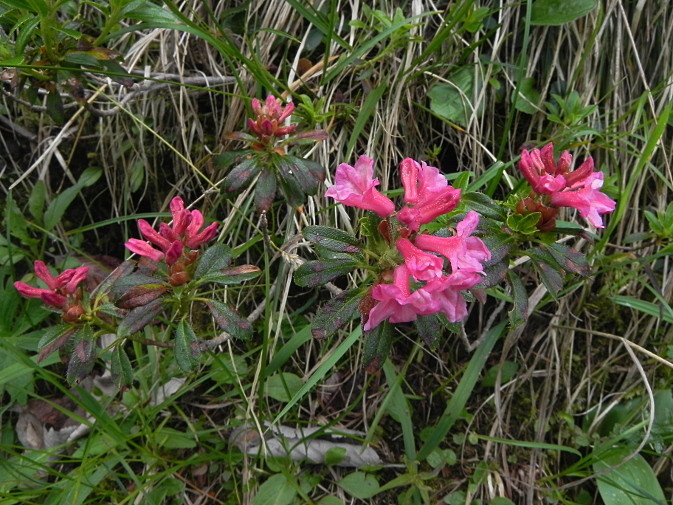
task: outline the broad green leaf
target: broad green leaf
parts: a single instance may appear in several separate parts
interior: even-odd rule
[[[363,295],[360,291],[354,290],[350,290],[339,295],[320,307],[318,310],[312,323],[312,334],[314,338],[323,339],[330,337],[355,317],[358,308]]]
[[[495,386],[498,374],[501,370],[501,379],[502,383],[509,381],[516,373],[518,369],[518,365],[515,363],[510,361],[506,361],[501,364],[499,364],[492,367],[485,373],[481,383],[482,386],[487,387],[491,387]]]
[[[508,313],[510,324],[512,328],[516,328],[525,322],[528,316],[528,297],[526,289],[521,279],[517,273],[511,270],[506,274],[511,284],[511,294],[514,306]]]
[[[198,362],[199,351],[198,347],[197,338],[190,324],[183,320],[178,323],[174,344],[175,356],[176,361],[183,372],[189,373]]]
[[[364,500],[373,497],[379,490],[380,486],[375,476],[357,471],[359,472],[353,472],[336,483],[353,497]]]
[[[161,299],[157,299],[144,306],[141,306],[131,310],[120,323],[117,329],[117,335],[121,338],[127,337],[139,331],[148,324],[160,313],[163,308],[163,303]]]
[[[229,191],[237,191],[247,184],[250,181],[260,172],[261,168],[257,159],[252,157],[245,160],[231,170],[224,180],[224,187]]]
[[[235,338],[245,339],[249,337],[252,331],[251,323],[239,315],[231,308],[225,304],[216,300],[207,300],[205,303],[210,310],[218,326]]]
[[[132,383],[133,379],[133,371],[132,366],[127,354],[123,349],[121,345],[116,345],[112,351],[111,364],[111,372],[113,377],[118,385],[127,385]]]
[[[295,272],[294,276],[294,280],[297,285],[304,287],[313,287],[323,285],[339,276],[347,274],[357,267],[357,263],[350,261],[309,261],[300,266]]]
[[[275,474],[268,478],[259,488],[253,500],[253,505],[288,505],[294,502],[296,490],[293,485],[284,474]]]
[[[531,21],[531,25],[548,25],[552,26],[559,25],[573,21],[587,14],[596,8],[597,4],[596,0],[537,0],[532,4]]]
[[[346,449],[342,447],[333,447],[326,452],[324,458],[324,464],[328,466],[333,466],[339,464],[344,458],[346,454]]]
[[[515,103],[515,108],[520,111],[527,114],[532,115],[536,113],[541,99],[541,95],[534,87],[535,82],[533,78],[529,77],[522,80],[517,90],[519,94],[519,96]]]
[[[36,220],[41,221],[44,213],[44,207],[46,199],[46,187],[43,180],[38,180],[33,187],[29,198],[28,207],[30,213]]]
[[[254,199],[255,208],[256,208],[258,212],[265,212],[270,209],[275,197],[277,187],[275,174],[270,170],[263,170],[259,177],[255,188]]]
[[[597,477],[598,490],[605,505],[665,505],[667,501],[660,485],[653,470],[644,458],[639,453],[627,460],[632,455],[632,449],[625,447],[611,451],[606,455],[596,455],[600,459],[592,466],[595,472],[609,471],[605,474]]]
[[[217,244],[207,249],[201,256],[197,267],[194,274],[194,278],[199,279],[208,274],[213,273],[228,267],[232,258],[231,250],[226,244]]]
[[[436,115],[459,125],[465,127],[474,115],[478,117],[481,113],[481,104],[475,112],[473,102],[475,95],[475,88],[480,89],[482,85],[481,78],[477,77],[477,82],[475,82],[475,68],[471,67],[463,67],[453,74],[449,79],[448,83],[443,82],[435,84],[428,92],[430,100],[430,108]]]
[[[309,226],[304,229],[302,233],[305,238],[313,243],[318,244],[331,251],[343,253],[357,253],[361,251],[361,245],[358,239],[348,233],[338,229],[324,226]]]
[[[302,379],[295,374],[288,372],[283,372],[267,377],[265,384],[265,394],[278,401],[286,403],[300,390],[304,383]]]
[[[370,331],[364,333],[364,346],[363,363],[368,373],[373,373],[380,369],[388,355],[392,344],[392,325],[386,321],[384,321]]]

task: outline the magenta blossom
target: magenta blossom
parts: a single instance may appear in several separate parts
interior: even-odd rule
[[[46,284],[47,288],[36,288],[22,282],[15,282],[14,286],[21,295],[28,298],[39,298],[45,303],[56,308],[63,308],[67,305],[71,298],[77,298],[76,293],[79,284],[86,279],[88,272],[88,267],[81,267],[74,269],[67,269],[57,276],[53,277],[45,263],[41,261],[35,261],[34,266],[36,276]]]
[[[213,239],[217,233],[218,223],[213,223],[201,230],[204,224],[204,218],[200,211],[196,210],[192,211],[185,209],[183,201],[180,197],[176,197],[169,203],[173,218],[172,226],[161,222],[158,233],[145,219],[138,220],[138,226],[141,233],[151,244],[138,239],[131,239],[124,244],[131,251],[159,263],[163,258],[169,266],[175,264],[184,253],[186,247],[189,251]]]
[[[577,209],[582,217],[586,218],[592,225],[598,228],[603,228],[604,224],[600,215],[613,212],[617,203],[599,190],[603,184],[603,174],[600,172],[594,172],[581,182],[584,184],[578,188],[554,193],[550,197],[552,205],[559,207],[571,207]]]
[[[524,176],[531,185],[533,192],[539,195],[545,195],[551,205],[555,207],[573,207],[595,227],[602,228],[604,223],[599,215],[612,212],[617,203],[600,191],[603,183],[603,174],[599,172],[594,172],[594,163],[591,157],[587,158],[577,169],[570,171],[572,164],[572,157],[567,151],[563,151],[557,163],[554,158],[554,147],[551,142],[540,150],[522,151],[519,167]]]
[[[418,231],[421,225],[429,223],[439,216],[454,210],[460,199],[460,189],[455,189],[447,183],[446,179],[437,168],[429,166],[424,162],[419,163],[408,157],[400,165],[401,180],[405,191],[404,200],[407,204],[397,215],[398,220],[405,224],[412,231]]]
[[[396,243],[396,247],[403,257],[406,266],[412,276],[418,281],[428,281],[440,277],[442,273],[444,261],[440,258],[434,255],[420,249],[406,238],[399,238]]]
[[[263,137],[273,136],[278,137],[296,132],[296,125],[292,124],[287,126],[282,125],[285,120],[290,117],[294,109],[294,104],[291,102],[284,106],[282,101],[269,94],[264,104],[256,98],[252,100],[252,109],[256,116],[255,119],[248,119],[248,126],[251,131],[257,135]]]
[[[379,178],[373,178],[373,160],[364,155],[359,157],[354,166],[339,164],[335,176],[335,184],[326,191],[325,196],[330,197],[343,204],[367,210],[373,211],[383,218],[390,216],[396,210],[393,202],[374,187],[379,185]]]
[[[479,223],[479,214],[471,210],[457,226],[456,235],[452,237],[440,237],[424,234],[417,235],[415,239],[415,245],[421,249],[434,252],[440,254],[449,260],[453,272],[460,270],[483,273],[483,267],[482,263],[489,260],[492,255],[481,239],[471,236]]]
[[[428,282],[423,288],[437,306],[433,312],[440,312],[446,315],[447,319],[451,322],[457,322],[463,319],[467,316],[467,309],[466,302],[461,292],[462,291],[473,287],[481,281],[480,275],[475,272],[463,270],[459,270],[449,275]]]
[[[373,287],[371,293],[372,297],[379,302],[370,310],[367,321],[363,327],[364,331],[370,331],[385,320],[394,323],[415,321],[419,315],[426,315],[437,312],[438,306],[433,300],[430,294],[421,288],[411,293],[410,286],[409,271],[405,265],[398,265],[393,272],[393,284],[378,284]]]

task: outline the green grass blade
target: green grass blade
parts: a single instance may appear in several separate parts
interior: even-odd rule
[[[492,349],[503,333],[506,326],[506,320],[491,328],[471,359],[463,376],[453,395],[447,404],[446,408],[439,421],[433,430],[428,440],[418,454],[417,460],[424,460],[435,449],[439,446],[465,407],[484,367]]]

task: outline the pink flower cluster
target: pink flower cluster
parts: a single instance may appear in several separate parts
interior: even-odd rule
[[[213,239],[217,233],[218,223],[213,223],[201,230],[204,224],[204,218],[201,212],[197,210],[192,211],[185,209],[183,201],[180,197],[174,197],[170,204],[173,219],[172,226],[162,222],[157,233],[145,219],[138,220],[138,225],[140,232],[151,244],[141,240],[132,238],[124,244],[132,252],[148,258],[155,262],[163,260],[169,265],[175,264],[183,255],[185,249],[191,250]]]
[[[257,98],[252,100],[252,109],[256,116],[255,119],[248,118],[248,127],[252,132],[260,137],[266,137],[273,136],[278,137],[294,133],[297,126],[293,124],[286,126],[281,125],[292,113],[295,105],[291,102],[283,107],[281,99],[276,99],[273,95],[269,95],[263,105]]]
[[[421,226],[455,209],[460,199],[460,190],[451,187],[438,169],[408,158],[402,161],[400,167],[405,206],[396,212],[395,203],[376,189],[379,181],[373,177],[373,160],[361,155],[354,167],[342,163],[337,169],[334,184],[325,194],[344,204],[375,212],[382,218],[394,218],[403,225],[397,230],[398,236],[394,241],[394,246],[401,256],[403,262],[395,267],[392,274],[392,283],[378,283],[371,289],[371,297],[378,302],[364,317],[364,331],[370,331],[385,320],[394,323],[415,321],[418,316],[442,313],[453,323],[467,316],[466,302],[461,293],[480,282],[483,271],[482,263],[490,258],[490,252],[479,238],[471,236],[478,224],[479,217],[476,212],[470,211],[457,226],[457,233],[452,237],[440,237],[417,233]],[[450,265],[450,273],[446,274],[445,261]]]
[[[534,192],[540,195],[548,195],[548,202],[554,207],[571,207],[577,209],[582,217],[586,218],[592,225],[598,228],[604,228],[602,219],[599,215],[613,212],[616,202],[600,191],[603,184],[603,173],[594,171],[593,159],[589,156],[575,171],[570,171],[572,164],[572,157],[568,151],[563,151],[557,163],[554,158],[554,146],[550,142],[540,150],[522,151],[519,167],[524,176],[530,184]]]
[[[89,267],[81,267],[73,269],[67,269],[57,276],[53,276],[44,262],[35,260],[34,265],[35,274],[48,287],[44,288],[36,288],[22,282],[15,282],[14,286],[21,295],[28,298],[39,298],[45,303],[64,312],[64,318],[68,317],[75,320],[84,312],[79,303],[81,295],[78,291],[79,284],[87,278]]]

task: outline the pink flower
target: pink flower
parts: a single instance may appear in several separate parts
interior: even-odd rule
[[[524,150],[521,154],[521,159],[519,163],[519,168],[535,192],[539,194],[549,194],[564,188],[567,184],[564,175],[569,167],[572,159],[567,151],[562,154],[558,164],[554,160],[553,151],[554,145],[551,143],[543,147],[542,150],[534,149],[529,152]]]
[[[438,308],[432,312],[440,312],[446,315],[447,319],[451,322],[456,322],[464,319],[467,315],[467,309],[466,302],[461,292],[474,286],[481,281],[481,277],[475,272],[460,270],[451,274],[429,282],[423,288],[430,296]]]
[[[460,270],[483,273],[483,262],[489,260],[492,255],[481,239],[471,236],[479,223],[479,214],[471,210],[458,225],[456,235],[452,237],[439,237],[425,234],[417,235],[415,239],[415,245],[421,249],[441,254],[449,260],[453,272]]]
[[[394,323],[414,321],[420,315],[426,315],[437,312],[438,306],[429,293],[422,289],[418,289],[411,294],[410,290],[409,271],[405,265],[400,265],[395,268],[393,275],[393,284],[378,284],[373,287],[371,293],[373,298],[379,302],[370,310],[368,319],[363,328],[366,331],[370,331],[385,320]]]
[[[295,105],[291,102],[283,107],[283,102],[272,95],[268,95],[264,105],[256,98],[252,100],[252,107],[253,111],[256,115],[255,119],[248,119],[248,126],[251,131],[257,135],[263,137],[273,136],[278,137],[289,134],[294,133],[297,126],[293,124],[286,126],[281,125],[292,113]]]
[[[603,174],[600,172],[594,172],[582,181],[582,186],[575,190],[570,190],[553,193],[550,198],[552,205],[559,207],[571,207],[577,209],[582,217],[586,218],[592,225],[598,228],[603,228],[604,224],[600,215],[613,212],[617,203],[603,193],[599,191],[603,184]]]
[[[75,294],[79,284],[86,279],[88,272],[88,267],[81,267],[74,269],[68,269],[64,271],[56,277],[53,277],[45,263],[41,261],[35,261],[34,265],[35,271],[35,275],[44,282],[47,288],[36,288],[22,282],[15,282],[14,286],[21,295],[28,298],[39,298],[49,305],[58,308],[63,308],[68,302],[71,296]]]
[[[554,207],[571,207],[579,210],[581,216],[586,218],[595,227],[603,228],[603,223],[600,214],[611,213],[617,204],[603,193],[599,191],[603,183],[603,174],[599,172],[594,172],[594,163],[591,157],[587,158],[576,170],[570,171],[572,164],[572,157],[567,151],[563,152],[558,161],[554,161],[553,144],[549,143],[540,150],[535,149],[530,152],[522,151],[519,167],[524,176],[530,183],[535,193],[543,195],[549,195],[549,200]]]
[[[405,158],[400,165],[400,173],[402,184],[405,190],[404,197],[405,202],[411,204],[415,204],[419,203],[419,198],[421,201],[431,199],[431,195],[445,191],[448,185],[446,178],[440,173],[439,169],[429,166],[424,162],[420,164],[411,158]]]
[[[330,197],[343,204],[367,210],[373,211],[383,218],[390,216],[395,210],[394,202],[374,188],[379,185],[379,180],[373,177],[373,160],[364,155],[359,157],[354,166],[339,164],[335,176],[335,184],[326,191],[325,196]]]
[[[218,223],[213,223],[201,230],[204,224],[204,218],[200,211],[196,210],[192,211],[185,209],[183,200],[179,197],[175,197],[170,204],[173,219],[172,226],[161,222],[158,233],[145,219],[138,220],[138,226],[141,234],[151,245],[144,241],[133,238],[126,242],[125,246],[134,253],[147,257],[153,261],[158,262],[164,259],[168,265],[174,265],[183,254],[185,248],[194,249],[200,245],[213,239],[217,233]]]
[[[442,276],[443,260],[436,256],[426,252],[420,249],[413,244],[406,238],[398,238],[396,245],[397,248],[403,256],[405,264],[410,274],[418,281],[422,280],[427,281]]]
[[[454,210],[460,200],[460,190],[449,186],[445,178],[437,168],[429,166],[424,162],[419,163],[408,157],[400,165],[401,178],[405,193],[404,199],[407,204],[397,215],[398,220],[405,224],[411,231],[418,231],[421,225],[429,223],[437,217]]]

